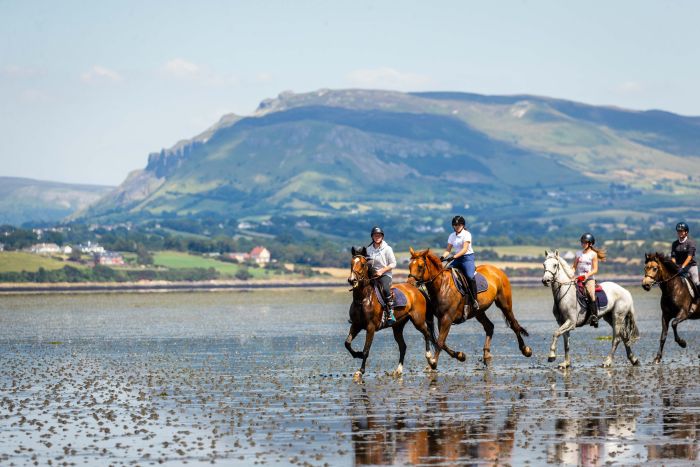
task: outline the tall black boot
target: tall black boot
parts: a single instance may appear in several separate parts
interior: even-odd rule
[[[470,291],[471,299],[471,304],[472,308],[475,312],[479,310],[479,306],[477,298],[477,291],[476,282],[474,278],[472,278],[466,277]]]
[[[595,299],[591,300],[589,296],[588,303],[588,310],[590,315],[589,322],[590,325],[596,328],[598,328],[597,304]]]

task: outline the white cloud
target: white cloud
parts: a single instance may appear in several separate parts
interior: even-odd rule
[[[6,65],[0,70],[0,74],[4,76],[15,78],[28,78],[32,77],[41,76],[45,74],[45,70],[40,69],[38,68],[28,67],[17,65]]]
[[[213,71],[202,65],[197,64],[181,58],[175,58],[163,64],[162,71],[168,76],[182,80],[190,81],[205,86],[219,86],[234,85],[238,84],[238,79],[234,74],[218,73]]]
[[[201,70],[197,64],[190,62],[181,58],[176,58],[167,62],[163,67],[166,72],[176,77],[195,77],[200,74]]]
[[[86,72],[81,75],[81,80],[86,83],[111,82],[119,82],[123,80],[122,76],[115,71],[102,66],[97,65],[93,65],[90,70]]]
[[[273,77],[271,73],[265,72],[259,72],[256,77],[256,81],[260,83],[266,83],[272,81]]]
[[[635,94],[644,91],[644,86],[640,83],[636,81],[626,81],[618,86],[618,91],[622,93],[629,94]]]
[[[353,86],[360,87],[366,87],[401,90],[412,90],[430,83],[431,79],[427,76],[408,72],[402,72],[390,67],[381,67],[372,69],[360,69],[352,71],[348,76],[348,79]]]

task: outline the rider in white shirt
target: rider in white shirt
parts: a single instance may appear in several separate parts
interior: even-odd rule
[[[606,253],[604,249],[597,249],[594,247],[595,239],[591,233],[584,233],[580,239],[582,250],[576,253],[576,258],[574,262],[574,268],[579,282],[583,282],[588,300],[588,309],[590,316],[589,324],[594,327],[598,327],[597,307],[595,293],[595,275],[598,271],[598,261],[606,261]]]

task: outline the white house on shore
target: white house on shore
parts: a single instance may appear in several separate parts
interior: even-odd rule
[[[252,261],[262,267],[270,263],[271,259],[271,255],[270,251],[266,248],[262,246],[257,246],[248,253],[240,252],[232,252],[227,255],[229,258],[234,259],[239,262]]]
[[[29,252],[36,254],[57,254],[61,252],[61,248],[57,244],[53,243],[39,243],[33,245],[29,248]]]
[[[105,249],[97,243],[92,244],[89,240],[86,245],[82,245],[82,244],[78,246],[82,253],[91,254],[100,254],[105,252]]]

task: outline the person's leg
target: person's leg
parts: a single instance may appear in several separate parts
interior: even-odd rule
[[[479,306],[477,298],[477,291],[475,277],[475,268],[474,255],[472,254],[463,256],[465,257],[464,265],[466,272],[467,279],[471,295],[472,302],[472,306],[475,311],[479,309]]]
[[[395,320],[394,311],[394,302],[392,292],[391,294],[392,278],[387,275],[383,275],[380,279],[381,286],[386,306],[386,312],[387,324],[390,325],[394,324]]]
[[[588,309],[590,317],[589,320],[589,324],[594,327],[598,327],[597,306],[595,295],[595,279],[588,279],[584,284],[588,298]]]
[[[694,287],[694,301],[700,301],[700,283],[698,271],[698,266],[694,265],[689,268],[689,271],[691,282]]]

